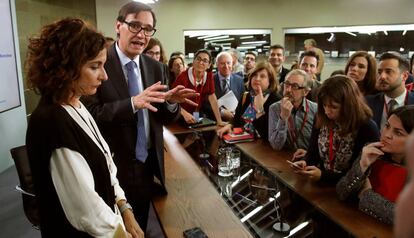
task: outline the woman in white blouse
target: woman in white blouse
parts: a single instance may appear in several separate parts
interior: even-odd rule
[[[80,101],[81,96],[95,94],[97,88],[107,77],[104,67],[106,59],[105,38],[82,20],[67,18],[43,27],[39,36],[30,38],[27,60],[27,81],[41,96],[41,100],[30,118],[26,139],[30,165],[32,170],[39,210],[41,237],[112,237],[116,236],[143,237],[143,232],[136,221],[116,177],[117,169],[112,159],[111,152],[92,117]]]

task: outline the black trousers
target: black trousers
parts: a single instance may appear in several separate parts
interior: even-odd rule
[[[155,150],[148,150],[148,157],[144,164],[143,162],[136,160],[132,160],[129,168],[122,171],[118,171],[118,173],[122,173],[123,180],[120,184],[125,193],[127,200],[131,205],[133,209],[134,215],[140,226],[145,233],[147,225],[149,209],[152,195],[154,192],[154,179],[155,169],[158,168],[157,163],[157,159],[156,155]]]

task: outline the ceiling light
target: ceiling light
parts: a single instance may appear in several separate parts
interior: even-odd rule
[[[134,0],[135,2],[139,2],[147,4],[153,4],[159,1],[157,0]]]
[[[225,38],[223,39],[219,39],[207,41],[210,42],[217,42],[228,41],[232,41],[235,39],[233,38]]]
[[[229,35],[220,35],[222,36],[217,36],[206,38],[204,38],[204,41],[208,41],[220,39],[229,38]]]
[[[389,36],[388,35],[388,32],[387,31],[383,31],[385,35]]]
[[[245,45],[252,44],[250,45],[255,44],[265,44],[269,42],[266,41],[251,41],[247,42],[242,42],[241,44]]]
[[[356,36],[358,36],[354,33],[350,32],[344,32],[355,37]]]
[[[402,34],[403,36],[406,35],[407,31],[408,30],[404,30]]]

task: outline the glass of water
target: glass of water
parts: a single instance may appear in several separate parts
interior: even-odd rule
[[[240,150],[236,149],[232,149],[230,158],[231,162],[231,167],[232,175],[234,179],[239,179],[240,173],[240,166],[241,154]]]
[[[227,177],[232,175],[232,164],[231,157],[232,149],[229,147],[223,147],[219,149],[217,153],[218,163],[218,175],[223,177]]]

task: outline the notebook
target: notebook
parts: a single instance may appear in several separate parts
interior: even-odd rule
[[[239,143],[240,142],[244,142],[253,141],[254,139],[254,135],[246,132],[238,133],[240,134],[229,133],[223,136],[224,141],[229,144]]]

